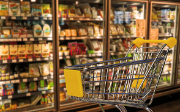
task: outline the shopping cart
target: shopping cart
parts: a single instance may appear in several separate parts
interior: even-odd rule
[[[175,38],[170,38],[166,40],[145,40],[141,38],[137,38],[137,39],[133,41],[133,45],[129,49],[125,57],[123,58],[98,62],[84,64],[67,67],[65,67],[64,74],[66,83],[67,93],[72,99],[80,101],[87,102],[98,103],[103,111],[104,111],[102,104],[107,104],[116,106],[121,112],[127,112],[124,106],[128,106],[145,109],[149,112],[153,111],[148,107],[152,102],[156,89],[164,67],[168,52],[175,46],[177,42]],[[145,43],[165,43],[160,47],[140,47]],[[151,101],[146,102],[148,97]]]

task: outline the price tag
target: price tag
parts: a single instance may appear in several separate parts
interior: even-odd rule
[[[95,56],[95,54],[92,54],[92,56]]]
[[[79,55],[75,55],[76,58],[79,58]]]
[[[47,18],[50,20],[52,20],[52,17]]]
[[[70,37],[66,37],[66,40],[70,40]]]
[[[66,56],[66,58],[70,58],[70,56]]]
[[[27,41],[27,38],[23,38],[23,41]]]
[[[7,63],[7,60],[3,60],[3,63]]]
[[[112,38],[112,36],[109,37]]]
[[[53,78],[53,76],[50,76],[50,78]]]
[[[10,95],[9,94],[8,99],[12,99],[12,95]]]
[[[34,60],[31,58],[28,59],[29,63],[30,62]]]
[[[7,81],[4,83],[9,84],[10,84],[10,81]]]
[[[53,60],[53,57],[50,57],[50,60]]]
[[[44,40],[42,38],[38,38],[38,40]]]
[[[89,37],[90,39],[94,39],[94,37]]]
[[[1,19],[6,19],[6,17],[5,16],[1,16]]]
[[[44,20],[47,20],[47,17],[43,17]]]
[[[101,56],[101,54],[96,54],[96,56]]]
[[[1,83],[0,81],[1,85],[6,84],[5,81],[1,81]]]
[[[34,38],[30,38],[30,41],[34,41]]]
[[[27,82],[27,79],[23,79],[23,82]]]
[[[35,81],[36,81],[39,79],[37,78],[32,79]]]
[[[26,96],[31,96],[31,93],[26,93]]]
[[[63,18],[63,20],[66,20],[66,18]]]
[[[15,83],[16,81],[15,80],[11,80],[11,83]]]
[[[11,17],[11,19],[16,19],[16,17]]]
[[[49,58],[44,58],[44,60],[49,60]]]
[[[63,59],[63,57],[59,57],[59,59]]]
[[[70,18],[70,20],[74,20],[74,18]]]
[[[111,53],[111,55],[114,55],[114,53]]]
[[[41,58],[36,58],[36,61],[41,61]]]
[[[27,20],[27,17],[23,17],[23,20]]]
[[[60,37],[60,40],[64,40],[64,37]]]
[[[19,83],[20,81],[21,80],[16,80],[16,83]]]
[[[34,17],[34,20],[39,20],[39,17]]]
[[[0,100],[2,100],[2,97],[0,97]]]
[[[42,94],[46,94],[46,91],[42,91]]]
[[[23,62],[23,59],[19,59],[19,62]]]
[[[47,79],[47,77],[43,77],[43,79]]]
[[[120,36],[117,36],[117,38],[120,38]]]
[[[16,40],[18,41],[22,41],[20,37],[19,39]]]
[[[47,40],[52,40],[52,38],[47,38]]]
[[[88,57],[86,55],[82,55],[82,57]]]
[[[50,92],[54,92],[54,90],[50,90]]]

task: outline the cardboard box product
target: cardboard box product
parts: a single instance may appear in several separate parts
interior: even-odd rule
[[[52,16],[51,11],[50,4],[42,4],[42,16],[47,17],[51,17]]]
[[[21,16],[31,16],[30,9],[30,2],[21,2]]]
[[[42,53],[42,44],[34,44],[34,55],[36,58],[40,58]]]
[[[21,30],[20,31],[20,38],[27,38],[27,30],[23,29]]]
[[[10,45],[10,58],[13,59],[17,59],[17,45]]]
[[[67,18],[68,16],[68,5],[60,4],[59,5],[59,17],[63,17]]]
[[[0,52],[1,60],[8,60],[9,58],[9,45],[0,45]]]
[[[20,3],[18,3],[10,2],[9,5],[9,16],[20,16]]]
[[[24,45],[18,45],[18,57],[19,59],[23,59],[26,58],[26,46]]]
[[[49,44],[42,44],[42,57],[49,57]]]
[[[0,1],[0,16],[8,16],[8,2],[6,2]]]
[[[11,38],[11,30],[9,29],[2,29],[1,32],[1,38]]]
[[[34,45],[32,44],[26,44],[26,50],[27,58],[33,58],[34,49]]]
[[[41,4],[32,4],[32,12],[31,10],[32,16],[42,16],[42,11]]]
[[[12,37],[15,38],[19,38],[20,36],[20,30],[16,29],[12,29]]]
[[[38,25],[36,25],[33,27],[34,31],[34,37],[42,37],[43,35],[43,31],[41,26],[37,24]]]

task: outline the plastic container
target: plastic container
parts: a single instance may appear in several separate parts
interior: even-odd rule
[[[63,51],[59,51],[59,56],[63,56]]]
[[[64,51],[63,51],[65,56],[69,56],[70,51],[68,50]]]
[[[67,46],[60,46],[63,51],[66,51],[67,50]]]

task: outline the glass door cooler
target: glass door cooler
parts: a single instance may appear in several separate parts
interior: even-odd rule
[[[97,105],[95,104],[91,104],[74,101],[70,100],[70,98],[67,94],[67,92],[65,84],[66,83],[64,77],[64,67],[69,66],[94,62],[103,61],[102,54],[103,56],[103,39],[104,37],[103,32],[104,28],[103,23],[104,14],[103,9],[103,0],[70,0],[59,0],[58,8],[59,28],[58,30],[59,34],[59,67],[59,79],[60,91],[59,96],[60,94],[60,109],[64,111],[67,110],[75,108],[80,108],[83,106],[88,106]],[[95,80],[98,80],[98,75],[99,77],[100,72],[97,72],[93,75],[95,75]],[[96,86],[98,87],[98,83]]]
[[[149,39],[155,39],[164,40],[170,37],[173,37],[178,38],[178,32],[177,30],[178,26],[179,8],[179,4],[175,3],[165,2],[151,2],[151,7],[150,20]],[[159,81],[159,87],[165,87],[173,85],[173,82],[175,74],[175,59],[176,51],[175,53],[176,47],[174,47],[174,48],[170,50],[170,52],[167,57],[163,72]],[[156,80],[153,81],[156,82]]]
[[[109,27],[110,33],[110,51],[111,59],[121,58],[125,57],[126,54],[129,48],[132,44],[132,41],[139,37],[146,39],[147,37],[147,26],[148,2],[146,1],[125,1],[127,0],[121,1],[115,0],[111,0],[111,7],[109,17],[110,15],[110,29]],[[128,55],[131,57],[131,54]]]
[[[11,0],[10,2],[0,1],[0,48],[0,111],[14,112],[15,111],[21,112],[24,111],[37,111],[45,109],[53,109],[55,96],[54,95],[54,76],[55,74],[53,70],[53,48],[54,40],[52,30],[52,6],[52,1],[48,0],[25,0],[27,1],[19,0]]]

